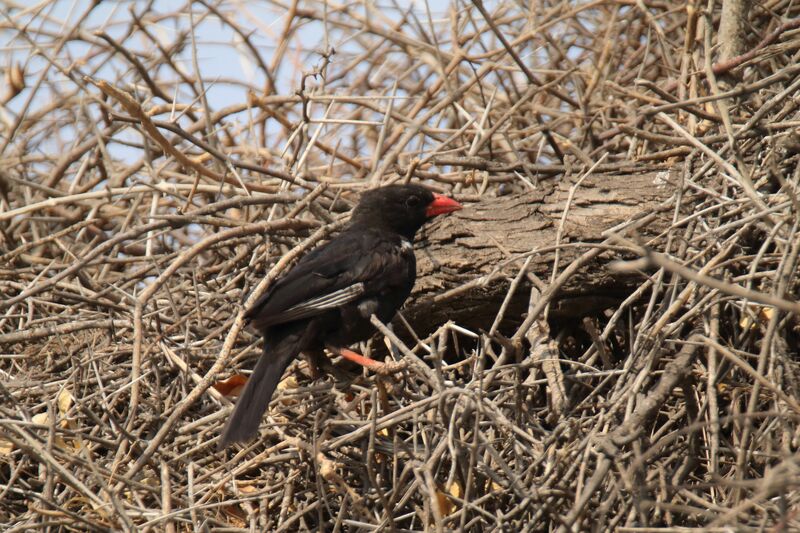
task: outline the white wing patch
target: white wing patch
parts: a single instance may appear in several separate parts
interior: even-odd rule
[[[339,290],[314,298],[302,302],[288,309],[281,314],[282,321],[291,320],[315,314],[319,311],[338,307],[355,300],[364,294],[365,290],[363,282],[359,282]]]
[[[401,248],[401,253],[408,253],[412,251],[413,251],[413,245],[410,241],[405,239],[401,239],[401,243],[400,250]]]

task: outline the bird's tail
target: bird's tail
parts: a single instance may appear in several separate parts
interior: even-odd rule
[[[270,402],[272,396],[285,370],[291,362],[303,348],[303,332],[296,331],[281,336],[276,342],[269,342],[265,336],[264,350],[246,384],[223,431],[219,446],[220,450],[231,443],[248,440],[256,434],[262,418]]]

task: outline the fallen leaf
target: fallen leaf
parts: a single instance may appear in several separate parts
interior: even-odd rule
[[[5,439],[0,439],[0,455],[8,455],[14,450],[14,446],[12,442]]]
[[[296,389],[300,386],[299,385],[295,376],[291,374],[279,382],[277,386],[277,390],[283,391],[287,390]],[[287,397],[280,400],[281,404],[288,406],[296,404],[299,400],[295,397]]]
[[[772,318],[775,312],[774,307],[757,306],[754,310],[752,305],[751,307],[752,313],[744,313],[740,319],[739,324],[742,329],[755,329],[759,323],[763,325],[769,322]],[[755,314],[755,320],[753,317]]]
[[[261,489],[253,484],[249,484],[239,483],[237,486],[238,491],[243,494],[250,494],[258,492]]]
[[[459,483],[455,482],[450,485],[449,492],[452,496],[457,498],[461,498],[462,494],[462,489]]]
[[[296,377],[292,375],[288,375],[288,376],[280,381],[277,386],[277,390],[281,390],[294,389],[299,387]]]
[[[455,501],[449,497],[460,498],[462,494],[462,489],[458,482],[454,482],[448,487],[447,492],[440,490],[436,490],[436,496],[438,508],[440,513],[443,517],[451,515],[457,508]]]
[[[218,382],[212,385],[219,393],[228,398],[235,397],[241,393],[247,381],[248,377],[241,374],[235,374],[226,380]]]
[[[73,402],[74,398],[68,390],[64,388],[59,391],[57,398],[57,402],[58,410],[61,415],[66,415],[68,412]]]

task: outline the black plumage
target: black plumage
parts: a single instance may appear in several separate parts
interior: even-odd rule
[[[320,352],[326,347],[338,349],[369,338],[375,332],[369,320],[373,314],[384,323],[390,321],[411,292],[416,276],[416,265],[412,242],[416,232],[430,217],[462,208],[456,201],[415,185],[381,187],[365,192],[353,213],[350,224],[341,234],[306,255],[246,312],[245,316],[264,336],[264,350],[245,387],[223,432],[220,447],[250,438],[256,433],[261,419],[284,371],[300,352]]]

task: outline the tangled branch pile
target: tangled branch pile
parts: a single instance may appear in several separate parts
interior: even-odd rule
[[[492,3],[455,1],[444,10],[323,2],[226,2],[195,0],[170,13],[151,3],[44,2],[31,9],[0,7],[6,83],[0,98],[0,517],[4,530],[130,530],[465,529],[574,530],[679,526],[799,529],[800,371],[797,291],[800,46],[800,6],[788,0],[766,0],[744,13],[718,3],[631,1]],[[400,381],[357,373],[337,362],[339,374],[312,380],[303,361],[292,365],[256,442],[232,452],[217,452],[215,441],[231,405],[224,381],[253,365],[261,341],[242,322],[243,305],[301,255],[341,226],[360,189],[406,179],[419,180],[478,209],[506,196],[523,199],[551,186],[570,190],[557,238],[548,249],[518,253],[500,241],[492,275],[464,268],[430,305],[444,312],[462,295],[496,283],[527,301],[527,313],[502,304],[480,328],[443,320],[432,328],[400,320],[365,348],[383,355],[383,343],[414,362]],[[658,184],[664,201],[614,228],[598,228],[593,242],[572,239],[564,230],[580,208],[580,188],[619,175],[669,170],[677,178]],[[565,283],[613,258],[629,261],[608,272],[637,276],[637,286],[600,309],[589,309],[567,322],[553,312]],[[531,257],[549,264],[545,273],[532,268]]]

